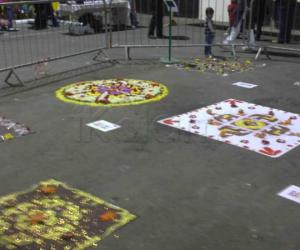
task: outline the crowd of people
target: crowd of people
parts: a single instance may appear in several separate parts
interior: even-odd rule
[[[229,23],[228,35],[223,41],[223,45],[228,45],[234,42],[243,28],[245,23],[248,27],[250,23],[250,29],[255,35],[255,40],[260,40],[264,23],[266,6],[266,0],[232,0],[228,7]],[[290,43],[291,39],[291,34],[294,22],[296,2],[296,0],[275,0],[274,17],[275,23],[279,30],[278,39],[277,43],[281,44]],[[205,35],[205,53],[206,57],[212,57],[211,46],[214,41],[214,35],[215,33],[212,20],[214,11],[210,6],[206,10]]]
[[[260,40],[261,35],[265,17],[266,5],[266,0],[232,0],[228,8],[230,23],[230,33],[228,37],[224,40],[224,43],[227,44],[234,41],[243,27],[243,22],[251,22],[251,29],[255,31],[255,36],[256,40]],[[291,32],[293,27],[295,14],[296,0],[276,0],[274,8],[274,18],[276,26],[279,30],[278,43],[289,43],[291,40]],[[247,10],[251,7],[251,12]],[[253,14],[250,17],[249,14]]]
[[[232,0],[228,7],[229,25],[228,34],[223,41],[224,46],[234,42],[242,31],[245,26],[251,28],[255,34],[255,39],[260,41],[262,33],[262,28],[265,22],[266,8],[266,0]],[[290,43],[291,39],[291,34],[294,23],[296,4],[296,0],[275,0],[275,3],[273,13],[274,13],[273,18],[278,29],[278,38],[277,42],[281,44],[286,43]],[[151,4],[152,16],[148,30],[148,37],[152,39],[159,38],[164,38],[163,31],[163,18],[164,0],[152,0]],[[205,56],[211,56],[211,46],[214,42],[215,32],[213,21],[214,9],[209,6],[206,10],[206,16],[204,34],[205,32],[205,42],[208,46],[205,47]]]
[[[59,25],[58,21],[55,15],[54,16],[53,5],[56,3],[40,3],[32,5],[25,4],[15,5],[9,5],[10,0],[0,0],[0,3],[7,3],[4,5],[0,5],[0,31],[14,31],[18,30],[14,26],[14,19],[23,18],[28,18],[35,17],[34,28],[39,29],[46,28],[49,17],[50,18],[54,27],[58,27]]]
[[[249,27],[249,22],[252,30],[254,30],[256,40],[260,40],[264,23],[266,11],[266,0],[232,0],[228,7],[229,21],[229,25],[228,34],[222,43],[227,44],[233,43],[237,38],[244,26]],[[294,22],[296,4],[297,0],[275,0],[274,13],[273,17],[276,25],[279,31],[278,36],[278,43],[289,43],[291,40],[291,34]],[[163,30],[164,0],[151,0],[151,6],[152,16],[149,24],[148,33],[148,37],[152,39],[159,38],[164,38]],[[53,27],[60,26],[53,8],[53,4],[44,2],[46,3],[34,4],[34,14],[35,16],[34,29],[43,29],[47,27],[49,18],[52,22]],[[0,5],[0,31],[7,30],[7,31],[14,30],[13,25],[13,20],[15,16],[13,6],[9,5]],[[205,38],[206,44],[212,44],[214,41],[214,36],[213,17],[214,11],[210,6],[206,11]],[[131,11],[130,12],[130,19],[132,28],[135,28],[138,24],[136,11],[135,0],[128,0]],[[9,0],[0,0],[0,3],[5,2],[9,2]],[[209,49],[206,49],[207,53],[210,54]],[[251,6],[252,12],[248,11]],[[251,17],[249,13],[252,13]]]

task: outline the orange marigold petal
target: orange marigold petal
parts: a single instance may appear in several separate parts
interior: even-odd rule
[[[117,217],[117,213],[111,210],[109,210],[100,215],[100,217],[99,217],[101,221],[105,222],[114,221]]]
[[[34,225],[35,224],[41,223],[46,219],[46,215],[45,214],[41,212],[38,212],[30,216],[30,223]]]
[[[48,185],[44,185],[46,186],[42,186],[40,189],[41,192],[45,194],[52,194],[56,193],[57,190],[56,187]]]

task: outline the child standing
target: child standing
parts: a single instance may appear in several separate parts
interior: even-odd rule
[[[138,25],[137,16],[136,9],[135,0],[129,0],[130,8],[130,20],[132,29],[135,29]]]
[[[238,6],[237,0],[231,0],[231,2],[228,6],[229,23],[229,30],[228,34],[230,34],[232,27],[235,25],[237,16]]]
[[[212,46],[211,45],[213,44],[215,35],[214,24],[212,19],[214,14],[214,12],[213,8],[209,7],[206,10],[206,14],[205,31],[205,44],[206,42],[205,51],[205,56],[207,57],[211,57],[212,55],[212,49],[211,51]]]

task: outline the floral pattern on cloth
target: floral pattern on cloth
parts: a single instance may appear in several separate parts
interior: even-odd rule
[[[63,183],[53,180],[49,180],[40,183],[31,189],[26,191],[5,196],[0,199],[0,248],[3,249],[43,250],[58,249],[69,250],[74,249],[81,250],[95,246],[104,238],[109,235],[122,226],[135,219],[135,216],[123,209],[108,203],[92,195],[70,187]]]
[[[153,81],[118,78],[120,79],[111,79],[79,82],[63,87],[56,91],[56,97],[63,101],[81,105],[98,106],[120,106],[141,104],[160,100],[168,95],[168,89],[162,84]]]
[[[26,135],[32,133],[30,129],[31,128],[29,128],[22,124],[17,123],[4,117],[1,117],[0,115],[0,142],[12,139],[16,137],[18,137]]]
[[[234,99],[229,99],[224,101],[205,107],[179,115],[160,120],[159,123],[195,134],[200,135],[219,141],[253,151],[260,154],[273,158],[277,158],[296,148],[300,145],[300,115],[293,113]]]

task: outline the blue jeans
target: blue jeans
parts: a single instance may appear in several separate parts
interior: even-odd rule
[[[212,54],[212,50],[211,50],[214,39],[214,34],[205,34],[205,44],[206,42],[207,46],[205,46],[205,56],[211,56]]]

